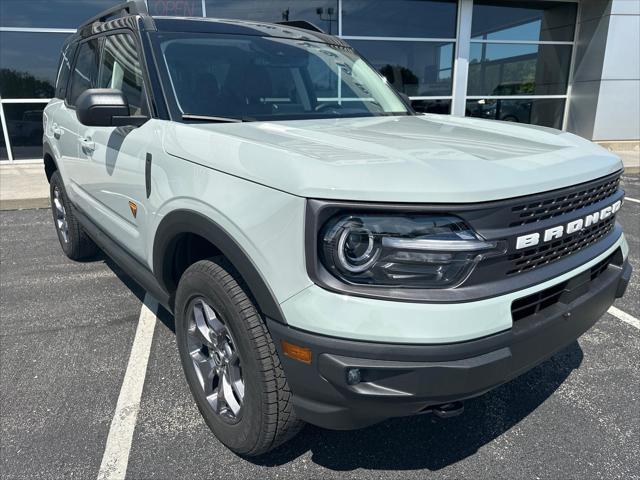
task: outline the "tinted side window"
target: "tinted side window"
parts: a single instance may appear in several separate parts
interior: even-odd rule
[[[85,42],[80,45],[79,50],[72,74],[71,84],[69,89],[68,102],[71,105],[75,105],[79,95],[89,88],[96,88],[98,73],[99,47],[99,39],[95,39]]]
[[[104,39],[98,86],[100,88],[110,88],[122,91],[128,101],[131,115],[139,115],[146,114],[146,101],[144,92],[142,71],[134,40],[129,34],[116,34],[108,36]]]
[[[71,70],[71,65],[77,46],[77,42],[71,42],[71,43],[64,45],[61,54],[57,72],[55,92],[55,98],[64,99],[66,95],[67,85]]]

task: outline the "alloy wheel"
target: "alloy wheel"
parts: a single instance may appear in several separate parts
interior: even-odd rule
[[[54,197],[53,201],[55,210],[55,214],[56,226],[61,235],[63,239],[64,243],[68,243],[69,235],[69,231],[67,218],[66,211],[65,207],[63,203],[60,189],[57,185],[54,189]]]
[[[228,423],[235,423],[240,419],[244,397],[245,389],[240,358],[237,353],[236,348],[228,328],[222,319],[208,303],[204,298],[197,298],[192,302],[187,333],[187,346],[195,372],[208,403],[213,411]]]

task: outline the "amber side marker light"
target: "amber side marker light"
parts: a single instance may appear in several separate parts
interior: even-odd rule
[[[312,351],[308,348],[299,346],[283,340],[281,342],[284,354],[292,359],[300,361],[307,364],[311,364],[312,360]]]

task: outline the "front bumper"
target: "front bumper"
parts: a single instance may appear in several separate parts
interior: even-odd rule
[[[271,321],[268,325],[279,352],[293,395],[296,411],[303,420],[322,427],[336,429],[351,429],[363,427],[391,417],[411,415],[429,411],[432,406],[474,397],[506,382],[537,365],[574,341],[594,324],[607,310],[616,298],[623,295],[631,275],[631,266],[619,250],[616,259],[605,266],[595,279],[586,271],[570,280],[557,301],[515,321],[511,329],[481,338],[457,343],[424,345],[377,343],[342,339],[309,333]],[[282,340],[312,349],[312,364],[306,364],[285,356],[282,350]],[[347,371],[353,368],[360,369],[361,382],[355,385],[347,385]]]

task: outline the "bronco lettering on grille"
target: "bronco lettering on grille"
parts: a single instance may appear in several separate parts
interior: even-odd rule
[[[532,247],[537,245],[541,242],[547,242],[561,238],[564,236],[579,232],[585,228],[608,218],[615,214],[622,207],[622,200],[619,200],[614,203],[598,211],[592,213],[584,217],[569,222],[565,225],[561,225],[549,228],[541,232],[536,232],[518,237],[516,243],[516,250]]]

